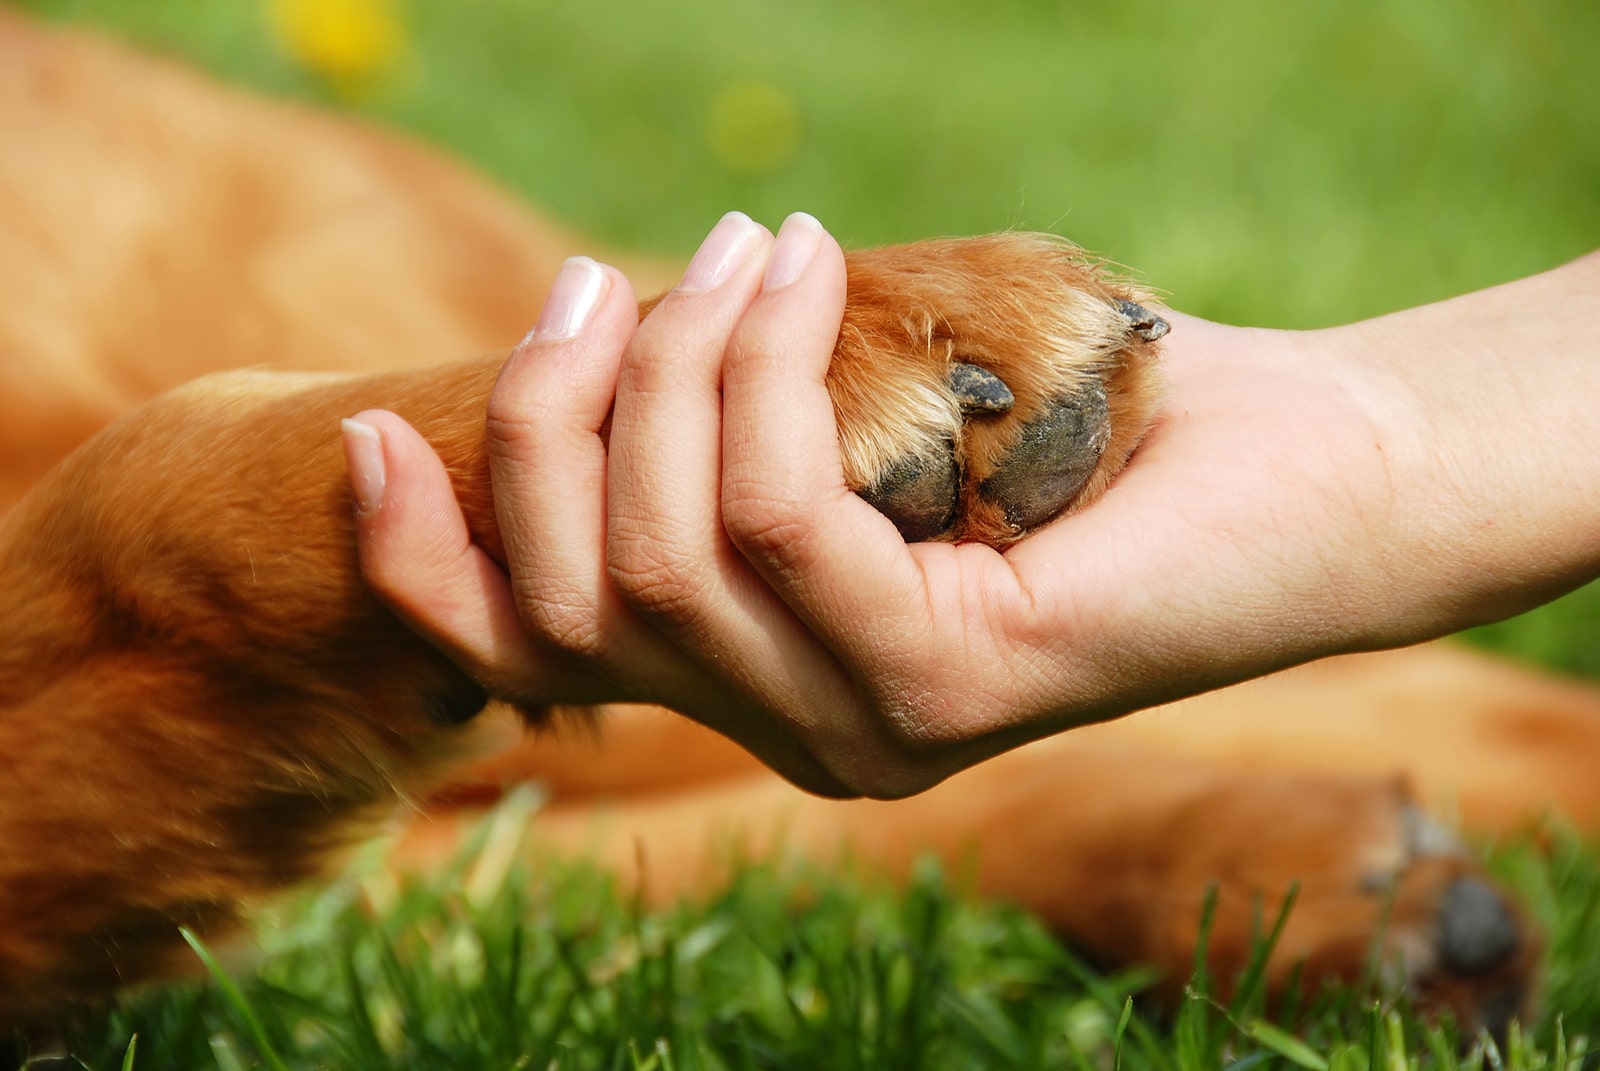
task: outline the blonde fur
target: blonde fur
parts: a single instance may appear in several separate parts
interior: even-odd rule
[[[655,896],[704,887],[721,835],[768,847],[785,824],[797,849],[824,859],[852,845],[897,872],[917,850],[978,854],[986,891],[1022,901],[1107,964],[1152,961],[1176,979],[1186,967],[1207,882],[1232,881],[1209,953],[1221,977],[1247,953],[1254,900],[1301,882],[1302,902],[1271,978],[1359,979],[1374,943],[1408,986],[1472,1023],[1530,993],[1538,941],[1517,915],[1517,947],[1490,972],[1454,974],[1432,956],[1443,889],[1479,870],[1410,836],[1407,770],[1429,802],[1453,800],[1477,828],[1508,828],[1556,805],[1594,823],[1595,694],[1449,652],[1409,652],[1308,670],[1148,716],[1018,750],[902,804],[830,804],[798,796],[721,739],[661,711],[614,711],[602,739],[540,735],[475,768],[459,761],[482,733],[521,722],[502,712],[463,725],[485,700],[469,679],[405,628],[361,583],[337,421],[366,407],[389,407],[416,424],[445,459],[478,544],[499,549],[483,454],[482,410],[503,350],[525,332],[562,259],[581,245],[479,178],[417,145],[362,125],[252,98],[90,35],[42,28],[0,9],[0,498],[0,755],[0,1029],[38,1022],[173,968],[179,923],[215,940],[265,897],[313,875],[403,800],[486,798],[521,776],[545,780],[555,802],[537,822],[551,851],[591,847],[626,874],[643,837]],[[897,459],[953,445],[966,470],[959,537],[1005,541],[1017,532],[976,490],[1035,414],[1091,377],[1108,385],[1113,436],[1075,509],[1101,492],[1133,449],[1159,397],[1152,349],[1130,349],[1111,301],[1141,297],[1057,239],[1011,234],[852,253],[847,320],[830,378],[850,479],[865,487]],[[1005,417],[958,420],[945,380],[952,359],[984,364],[1011,385],[1018,403]],[[464,816],[456,803],[413,828],[395,865],[426,865],[454,847]],[[600,796],[620,799],[607,839],[593,837]],[[1497,776],[1510,754],[1520,763],[1516,787]],[[635,261],[636,279],[663,274]]]

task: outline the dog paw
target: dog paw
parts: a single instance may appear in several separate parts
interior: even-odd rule
[[[1004,544],[1098,497],[1126,462],[1148,427],[1158,399],[1157,343],[1169,326],[1142,304],[1142,294],[1104,272],[1061,238],[1032,234],[1005,234],[928,242],[849,253],[849,289],[844,321],[828,381],[836,413],[847,482],[895,523],[907,540],[958,540]]]
[[[1292,888],[1299,890],[1268,968],[1269,985],[1280,998],[1296,983],[1313,994],[1324,985],[1357,986],[1373,981],[1388,995],[1404,995],[1421,1013],[1449,1013],[1465,1037],[1484,1030],[1503,1038],[1512,1018],[1526,1015],[1533,995],[1542,943],[1511,895],[1498,887],[1452,835],[1414,806],[1404,785],[1304,780],[1299,788],[1319,799],[1282,797],[1269,812],[1252,809],[1254,821],[1223,804],[1214,816],[1228,835],[1201,835],[1188,842],[1202,850],[1204,873],[1221,882],[1206,961],[1224,991],[1248,964],[1254,944]],[[1179,945],[1175,966],[1191,962],[1193,944]],[[1241,807],[1252,793],[1248,787],[1224,793]],[[1201,860],[1189,859],[1188,873],[1198,877]]]
[[[1527,1016],[1534,994],[1542,943],[1510,895],[1496,885],[1464,851],[1440,838],[1436,824],[1408,804],[1401,810],[1409,854],[1391,882],[1381,887],[1384,914],[1376,956],[1380,982],[1406,993],[1420,1008],[1449,1011],[1466,1037],[1484,1030],[1503,1041],[1512,1019]]]

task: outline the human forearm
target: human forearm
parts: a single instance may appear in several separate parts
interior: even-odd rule
[[[1443,302],[1307,336],[1324,361],[1349,366],[1367,379],[1375,424],[1381,428],[1392,481],[1393,512],[1372,533],[1393,592],[1370,638],[1371,645],[1387,645],[1499,619],[1531,608],[1600,575],[1600,423],[1593,414],[1600,397],[1600,343],[1584,326],[1600,318],[1600,257],[1599,252],[1546,273]]]
[[[656,477],[640,479],[641,466],[606,467],[619,441],[589,443],[588,483],[608,490],[583,525],[541,504],[581,501],[580,492],[523,496],[523,514],[557,523],[540,539],[507,539],[540,552],[513,583],[537,607],[578,607],[577,632],[603,640],[583,662],[742,740],[780,769],[822,771],[805,782],[834,794],[901,795],[1032,738],[1343,651],[1405,644],[1515,611],[1583,582],[1600,570],[1600,453],[1585,408],[1600,392],[1600,362],[1568,326],[1597,311],[1600,257],[1488,292],[1348,327],[1303,333],[1233,328],[1174,315],[1162,362],[1169,387],[1154,428],[1104,498],[1006,548],[905,541],[841,482],[835,416],[820,382],[838,333],[843,257],[829,241],[793,283],[760,289],[754,265],[719,299],[718,332],[697,315],[630,337],[621,320],[584,338],[615,365],[625,345],[638,361],[659,348],[703,386],[696,410],[613,377],[590,385],[596,428],[616,392],[615,414],[657,414],[657,431],[636,436]],[[599,600],[649,624],[608,638],[581,602],[537,596],[547,582],[581,574],[548,561],[551,547],[564,542],[589,561]],[[495,492],[503,520],[519,481],[581,472],[534,444],[524,457],[507,457]],[[667,586],[617,585],[616,522],[626,516],[634,546],[648,547]],[[369,538],[363,552],[368,574],[398,562],[398,594],[447,590],[407,563],[404,547]],[[458,650],[474,624],[411,615],[435,641]],[[503,398],[574,395],[501,382]],[[479,658],[512,678],[527,672],[517,659]],[[682,449],[683,428],[697,427],[702,449]],[[395,489],[421,486],[401,473]]]

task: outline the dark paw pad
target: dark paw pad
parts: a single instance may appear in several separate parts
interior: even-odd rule
[[[949,530],[955,521],[959,492],[959,471],[952,443],[935,457],[913,457],[899,461],[875,483],[858,493],[871,505],[890,519],[909,543],[937,538]]]
[[[1106,388],[1097,381],[1091,381],[1075,396],[1057,398],[1045,412],[1025,425],[1013,449],[978,489],[983,498],[1002,506],[1007,522],[1022,531],[1050,521],[1072,501],[1095,470],[1112,432]]]
[[[946,429],[943,441],[893,464],[858,494],[893,521],[905,539],[912,542],[956,536],[1002,545],[1057,517],[1073,503],[1095,475],[1113,438],[1111,403],[1105,379],[1154,356],[1156,351],[1106,361],[1106,354],[1085,349],[1070,361],[1054,351],[1038,359],[1052,376],[1028,375],[1027,421],[1022,421],[1013,387],[989,368],[958,359],[949,364],[944,384],[961,417],[963,429],[952,436]],[[1107,326],[1120,338],[1116,348],[1128,354],[1167,335],[1170,325],[1141,304],[1125,299],[1111,299]],[[1118,420],[1135,411],[1134,421],[1149,419],[1135,404],[1123,404]],[[1138,394],[1119,387],[1114,393],[1124,402]]]
[[[1096,469],[1112,434],[1107,392],[1100,381],[1088,381],[1076,395],[1057,398],[1041,415],[1024,425],[1011,451],[977,490],[984,499],[1000,506],[1008,523],[1017,531],[1027,530],[1051,520],[1070,504]],[[891,520],[909,543],[937,538],[949,533],[957,521],[962,475],[953,442],[935,455],[905,458],[859,494]],[[1006,384],[990,372],[969,364],[957,363],[951,373],[950,386],[965,414],[981,419],[1009,412],[1015,400]]]
[[[483,710],[490,698],[488,692],[479,684],[462,676],[446,685],[425,691],[420,697],[425,715],[432,724],[443,727],[451,727],[465,724]]]
[[[1442,965],[1455,974],[1480,974],[1496,969],[1517,951],[1519,940],[1518,925],[1497,892],[1483,882],[1470,878],[1458,878],[1450,884],[1441,900],[1438,917],[1438,949]]]

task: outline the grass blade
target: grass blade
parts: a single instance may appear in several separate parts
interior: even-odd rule
[[[272,1071],[289,1071],[287,1066],[271,1044],[260,1021],[231,977],[224,970],[196,935],[188,927],[180,927],[180,933],[212,976],[228,1002],[240,1016],[257,1047],[264,1061]]]
[[[1272,1052],[1309,1071],[1328,1071],[1329,1064],[1326,1058],[1300,1039],[1285,1031],[1262,1020],[1254,1019],[1246,1025],[1245,1031],[1248,1036]]]

